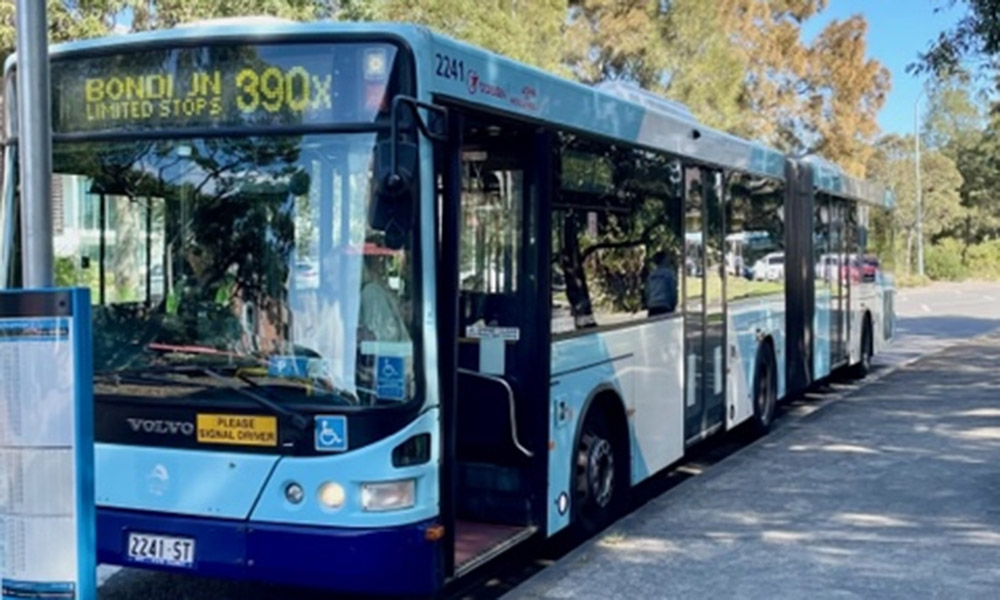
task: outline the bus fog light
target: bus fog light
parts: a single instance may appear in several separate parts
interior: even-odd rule
[[[416,482],[414,478],[404,480],[363,484],[361,493],[363,509],[367,511],[382,511],[399,510],[413,507],[415,503],[415,492]]]
[[[304,489],[297,483],[288,483],[285,489],[285,496],[287,501],[293,504],[300,504],[304,498]]]
[[[325,507],[331,509],[336,509],[341,507],[344,503],[346,495],[343,487],[339,484],[335,482],[326,482],[319,488],[319,501]]]

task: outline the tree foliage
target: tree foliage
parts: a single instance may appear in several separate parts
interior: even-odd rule
[[[812,130],[801,145],[837,163],[847,172],[857,176],[865,176],[865,164],[872,153],[872,143],[878,135],[877,114],[884,104],[890,85],[889,71],[877,61],[867,58],[865,37],[867,25],[863,17],[854,16],[844,21],[834,21],[827,26],[810,49],[810,66],[806,81],[809,90],[803,129]]]
[[[1000,0],[948,0],[948,4],[952,6],[960,2],[967,6],[967,12],[954,27],[941,33],[931,45],[928,51],[920,55],[920,61],[910,68],[918,72],[931,72],[941,75],[948,75],[965,70],[962,64],[967,59],[982,61],[996,69],[1000,64]]]
[[[167,28],[183,23],[209,18],[221,18],[248,15],[268,15],[281,18],[304,20],[320,17],[322,4],[316,0],[127,0],[123,1],[133,9],[133,30],[145,30]]]
[[[872,176],[884,182],[894,190],[898,206],[894,213],[897,230],[903,234],[905,246],[904,273],[909,274],[913,261],[913,252],[917,230],[917,211],[915,179],[915,142],[911,136],[888,135],[880,140],[870,161],[869,168]],[[964,215],[960,192],[963,182],[962,175],[954,161],[939,151],[931,150],[921,154],[921,186],[923,210],[923,232],[929,239],[942,235],[961,223]]]
[[[747,105],[746,79],[750,61],[749,53],[734,51],[734,42],[727,36],[719,34],[726,22],[728,13],[725,6],[700,0],[673,0],[670,11],[665,15],[662,34],[663,54],[666,77],[654,87],[669,97],[685,103],[700,120],[710,126],[742,136],[751,136],[756,134],[753,124],[748,121],[752,114]]]
[[[962,242],[965,249],[1000,235],[1000,207],[996,192],[1000,178],[1000,136],[998,132],[1000,121],[996,116],[991,117],[989,104],[971,95],[965,77],[950,77],[937,80],[931,91],[922,138],[927,146],[940,152],[955,163],[963,178],[960,191],[964,217],[960,223],[950,225],[949,235]],[[963,259],[967,257],[963,250]]]
[[[403,21],[423,24],[467,42],[485,47],[514,59],[552,71],[566,73],[563,67],[563,24],[566,13],[566,0],[498,0],[490,2],[469,2],[465,0],[370,0],[369,16],[380,20]]]

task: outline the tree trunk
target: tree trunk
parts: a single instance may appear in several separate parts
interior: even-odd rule
[[[971,229],[972,219],[971,215],[967,215],[965,220],[964,235],[962,254],[962,263],[964,266],[968,266],[968,250],[971,244],[972,246],[971,233]]]
[[[905,272],[908,277],[912,272],[912,248],[914,243],[915,235],[915,231],[911,228],[907,230],[907,233],[905,267]]]

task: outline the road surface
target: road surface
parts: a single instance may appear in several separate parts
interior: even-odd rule
[[[628,516],[507,595],[511,600],[652,598],[829,599],[997,598],[1000,578],[1000,408],[1000,333],[994,332],[922,358],[869,383],[821,411],[782,428]],[[981,324],[971,320],[942,325],[937,321],[912,323],[911,337],[930,331],[944,337],[981,332]],[[971,307],[980,301],[963,293],[954,300]],[[916,294],[909,299],[919,310],[930,295]]]

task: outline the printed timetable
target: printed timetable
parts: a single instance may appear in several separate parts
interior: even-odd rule
[[[0,319],[0,571],[5,597],[75,598],[74,574],[78,563],[75,521],[74,454],[72,428],[65,425],[75,421],[74,404],[66,400],[74,396],[74,348],[70,317]],[[45,596],[24,595],[37,593],[44,588]],[[54,487],[50,482],[66,482]]]

